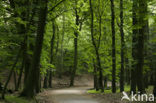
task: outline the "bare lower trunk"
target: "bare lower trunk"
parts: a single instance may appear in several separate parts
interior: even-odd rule
[[[94,90],[95,88],[97,92],[99,89],[98,85],[99,83],[98,84],[97,73],[97,69],[96,64],[94,59],[93,60],[94,73]]]

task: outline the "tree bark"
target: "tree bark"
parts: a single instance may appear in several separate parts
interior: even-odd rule
[[[77,53],[78,47],[78,32],[79,31],[75,30],[74,35],[75,35],[74,42],[74,67],[72,71],[70,83],[70,86],[74,86],[74,81],[77,68],[78,58],[77,57],[78,53],[77,55],[78,51]],[[76,19],[75,20],[76,26],[79,26],[79,17],[78,12],[76,7],[75,11]]]
[[[146,5],[147,1],[145,0],[138,0],[139,2],[138,1],[139,5],[139,24],[141,28],[139,28],[138,42],[137,47],[138,52],[137,55],[137,62],[138,60],[137,65],[137,70],[136,68],[137,72],[137,83],[138,91],[140,91],[142,93],[145,91],[143,83],[143,74],[144,58],[144,40],[146,25],[146,19],[145,21],[146,17],[146,7],[145,7],[147,4]]]
[[[56,26],[55,28],[55,23],[54,22],[56,21],[54,21],[52,22],[53,28],[53,35],[51,39],[51,48],[50,55],[51,53],[50,60],[50,64],[54,63],[53,62],[54,54],[54,50],[55,38],[56,32],[55,34]],[[49,72],[49,87],[52,88],[52,74],[53,72],[51,67],[51,70]]]
[[[123,24],[124,24],[123,15],[123,0],[120,0],[120,27],[121,41],[121,64],[120,77],[120,92],[123,92],[124,90],[124,50],[125,46],[124,37]]]
[[[137,49],[136,45],[138,40],[137,41],[138,29],[136,27],[138,23],[137,16],[137,12],[136,11],[138,7],[137,6],[137,1],[135,0],[133,0],[132,14],[133,18],[133,29],[132,33],[133,31],[132,40],[132,55],[133,59],[132,63],[131,76],[131,92],[137,93],[136,92],[136,82],[137,84],[136,79],[136,72],[137,66],[136,65],[137,57],[136,59],[137,55]]]
[[[23,59],[21,67],[20,72],[18,79],[17,86],[15,89],[17,92],[21,83],[22,76],[24,67],[26,66],[24,66],[26,62],[26,60],[25,62],[27,55],[27,38],[28,40],[27,35],[27,31],[26,33],[22,33],[26,35],[25,36],[23,44],[23,53],[22,51],[23,55]],[[26,29],[22,29],[24,30]],[[28,69],[27,67],[26,69]],[[25,32],[26,31],[24,31],[24,32]],[[26,74],[25,73],[25,75],[26,75]]]
[[[65,16],[63,14],[63,29],[62,34],[61,47],[61,67],[59,71],[59,78],[62,78],[62,72],[64,65],[64,60],[62,59],[64,59],[63,55],[64,57],[63,52],[63,44],[64,40],[65,28]]]
[[[14,83],[15,89],[16,91],[17,85],[16,74],[16,70],[14,70],[13,73],[14,79]]]
[[[39,87],[40,81],[40,59],[42,47],[44,34],[46,22],[47,12],[47,7],[48,1],[46,0],[42,0],[40,3],[40,7],[41,5],[39,12],[39,18],[37,30],[37,35],[36,39],[35,48],[34,50],[32,63],[30,72],[28,76],[28,78],[26,82],[26,85],[22,93],[22,95],[28,97],[32,98],[36,95],[35,94],[39,92],[40,85]]]
[[[116,93],[116,53],[115,40],[115,17],[114,4],[114,0],[110,0],[111,2],[111,21],[112,35],[112,92],[115,93]]]
[[[97,73],[97,69],[96,64],[94,59],[93,60],[94,73],[94,90],[95,88],[97,92],[99,89],[98,85],[99,83],[98,84]]]
[[[104,91],[103,80],[103,76],[102,71],[100,58],[99,54],[99,50],[98,49],[100,44],[96,45],[96,43],[94,37],[94,14],[92,4],[92,0],[89,1],[90,6],[91,18],[91,33],[92,43],[94,47],[96,56],[97,65],[97,69],[99,72],[99,79],[98,84],[99,82],[99,87],[102,91],[103,93]]]

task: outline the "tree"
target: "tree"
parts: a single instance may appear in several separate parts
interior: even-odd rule
[[[99,86],[103,93],[104,90],[103,83],[102,81],[103,81],[102,71],[100,58],[98,48],[99,50],[99,48],[96,43],[95,41],[94,34],[94,13],[92,3],[92,1],[91,0],[89,1],[90,5],[91,19],[91,33],[92,43],[94,47],[96,56],[96,60],[97,64],[96,66],[98,71],[99,71]]]
[[[74,40],[74,64],[73,69],[71,73],[72,73],[71,76],[70,86],[73,86],[74,84],[74,80],[77,68],[77,64],[78,60],[76,59],[78,59],[77,54],[78,56],[77,52],[78,54],[78,30],[75,30],[74,33],[74,37],[75,35]],[[75,22],[76,26],[79,26],[79,17],[77,7],[75,9],[75,17],[76,15]],[[75,0],[75,6],[77,6],[77,0]]]
[[[50,57],[50,64],[54,63],[53,62],[53,57],[54,59],[53,55],[54,57],[54,53],[53,50],[54,52],[54,47],[55,37],[56,33],[55,32],[56,27],[54,22],[56,21],[54,21],[52,22],[53,30],[53,35],[51,39],[51,44]],[[53,72],[51,68],[49,76],[49,87],[52,88],[52,74]]]
[[[120,27],[121,41],[121,65],[120,78],[120,92],[123,92],[124,90],[124,47],[125,49],[124,37],[123,24],[124,23],[123,16],[123,0],[120,0]]]
[[[136,63],[137,49],[136,45],[138,32],[137,28],[136,28],[138,23],[137,16],[137,11],[136,13],[137,5],[137,1],[135,0],[133,0],[133,5],[132,10],[133,14],[132,12],[133,20],[133,28],[132,43],[132,55],[133,59],[131,73],[131,92],[132,90],[135,94],[136,90],[136,83],[135,76],[137,75],[136,72],[137,66],[136,68]]]
[[[145,90],[144,89],[143,81],[142,78],[143,78],[143,74],[144,58],[144,38],[146,34],[145,29],[146,31],[146,18],[145,20],[146,16],[146,8],[145,6],[147,5],[147,1],[146,0],[142,1],[143,0],[138,0],[139,8],[139,18],[138,22],[140,27],[139,29],[138,40],[137,49],[138,47],[137,56],[137,67],[136,71],[138,76],[137,78],[137,82],[138,92],[139,90],[142,94]]]
[[[34,50],[32,64],[31,68],[30,72],[31,71],[28,76],[28,78],[26,82],[27,83],[22,93],[23,96],[31,97],[32,98],[35,94],[39,92],[40,88],[39,84],[40,86],[40,59],[42,47],[43,40],[45,27],[46,23],[45,24],[46,20],[47,12],[47,6],[48,2],[47,0],[43,0],[39,2],[40,5],[39,18],[37,32],[36,42],[35,44],[35,48]]]
[[[110,0],[111,2],[111,21],[112,35],[112,92],[115,93],[116,91],[116,53],[115,40],[115,21],[114,23],[115,19],[114,5],[114,0]]]

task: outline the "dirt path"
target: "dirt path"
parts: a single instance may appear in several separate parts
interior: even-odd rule
[[[39,103],[100,103],[99,101],[86,94],[86,89],[87,91],[88,87],[74,87],[72,88],[59,89],[53,90],[46,90],[44,93],[44,97],[42,92],[42,94],[40,94],[41,96],[45,101],[46,98],[46,101],[42,102]]]

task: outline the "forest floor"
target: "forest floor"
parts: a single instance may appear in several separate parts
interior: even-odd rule
[[[111,89],[106,89],[104,93],[100,93],[100,91],[96,92],[95,90],[91,90],[92,87],[93,89],[93,77],[90,75],[80,75],[82,76],[77,76],[75,79],[75,86],[73,87],[69,87],[69,81],[70,83],[69,77],[64,77],[60,78],[56,77],[53,78],[53,88],[51,89],[42,89],[42,92],[37,95],[36,98],[36,100],[39,102],[31,101],[27,102],[25,99],[16,97],[16,94],[14,97],[14,94],[10,95],[7,95],[6,97],[9,102],[4,102],[0,101],[0,103],[131,103],[126,101],[121,101],[121,99],[123,95],[122,93],[119,93],[119,89],[117,89],[117,93],[113,94],[112,92],[111,94]],[[129,87],[125,87],[125,91],[128,91],[129,89]],[[150,90],[149,93],[154,89],[152,88],[148,89]],[[109,88],[111,84],[108,81],[108,83]],[[140,102],[134,102],[137,103],[142,103]],[[14,101],[19,101],[17,102],[12,102]],[[149,102],[145,102],[143,103],[147,103]],[[152,102],[152,103],[156,103],[156,102]]]
[[[37,100],[40,101],[37,103],[156,103],[156,102],[133,102],[125,101],[121,101],[121,99],[123,95],[122,93],[114,93],[116,94],[108,93],[103,93],[91,94],[86,91],[92,87],[83,87],[80,86],[76,87],[63,88],[57,89],[47,89],[43,92],[41,93],[37,96]]]
[[[129,102],[125,102],[121,101],[122,94],[121,93],[115,94],[91,94],[87,93],[87,90],[91,87],[71,87],[69,88],[65,88],[53,90],[52,89],[48,89],[41,93],[37,96],[37,101],[38,99],[39,103],[127,103]]]
[[[93,88],[93,77],[89,75],[80,75],[82,76],[77,76],[75,79],[75,87],[68,87],[69,83],[69,78],[64,77],[61,79],[57,78],[53,78],[53,89],[43,89],[41,93],[36,97],[39,102],[40,103],[127,103],[125,102],[121,102],[121,98],[122,94],[121,93],[113,94],[108,94],[94,93],[96,94],[88,93],[89,88],[90,89]],[[108,84],[109,86],[109,83]]]
[[[46,90],[40,94],[39,93],[38,99],[40,102],[38,103],[98,103],[100,102],[96,99],[91,97],[93,96],[86,94],[86,89],[87,91],[88,87],[70,87],[72,88],[67,88],[52,90]]]
[[[107,90],[105,90],[105,93],[99,93],[101,92],[94,93],[94,90],[91,90],[89,89],[93,88],[93,81],[92,76],[88,75],[80,75],[82,76],[77,76],[75,79],[75,87],[69,87],[69,78],[63,77],[62,79],[56,78],[52,78],[54,79],[53,82],[54,85],[53,89],[43,89],[42,91],[36,98],[39,102],[37,103],[133,103],[131,102],[125,101],[121,101],[123,94],[119,92],[119,89],[117,89],[117,93],[114,93],[116,94],[111,93],[111,89]],[[129,87],[125,87],[125,91],[129,91]],[[108,81],[108,86],[110,86],[110,84]],[[149,102],[145,102],[143,103],[147,103]],[[152,103],[156,103],[156,102],[152,102]],[[149,89],[152,90],[154,89]],[[137,103],[139,102],[134,102]],[[141,103],[140,101],[139,103]]]

